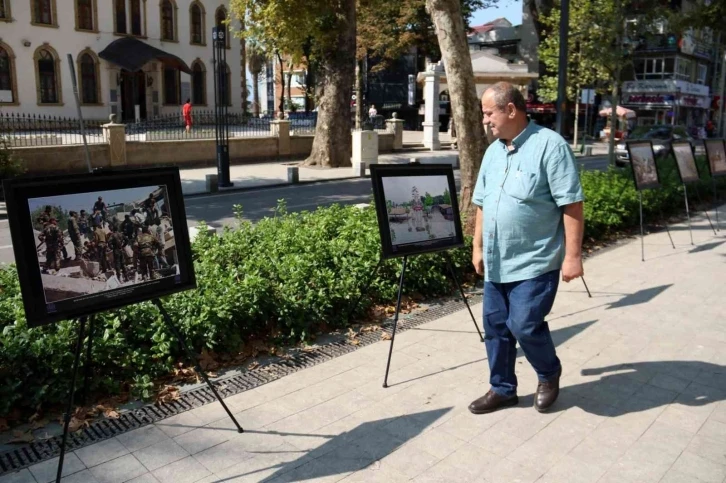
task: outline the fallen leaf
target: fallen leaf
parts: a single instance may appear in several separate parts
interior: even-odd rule
[[[179,389],[174,386],[168,385],[163,387],[157,395],[156,400],[157,403],[169,403],[180,398]]]
[[[360,340],[357,339],[353,339],[348,341],[353,345],[357,345],[356,346],[360,344]]]
[[[383,332],[381,336],[381,340],[391,340],[392,338],[391,334],[387,333],[388,332]]]
[[[36,430],[42,428],[48,424],[50,422],[46,419],[39,419],[41,420],[34,421],[31,427],[31,430]]]
[[[9,427],[7,420],[3,418],[0,418],[0,431],[5,431],[10,428]]]
[[[9,444],[21,444],[28,443],[32,442],[35,438],[31,432],[24,432],[16,430],[12,432],[13,438],[8,441]]]
[[[258,368],[260,365],[261,364],[257,361],[253,361],[248,367],[247,369],[249,370],[253,370]]]

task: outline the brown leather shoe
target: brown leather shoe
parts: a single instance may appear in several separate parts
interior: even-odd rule
[[[559,382],[562,371],[561,366],[558,372],[551,380],[545,382],[541,382],[538,384],[534,400],[534,407],[539,412],[546,412],[554,403],[557,399],[559,394]]]
[[[518,403],[518,398],[516,395],[508,398],[503,397],[492,390],[489,390],[484,396],[472,402],[469,406],[469,410],[474,414],[483,414],[495,411],[501,408],[517,405]]]

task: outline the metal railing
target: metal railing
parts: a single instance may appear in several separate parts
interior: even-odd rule
[[[42,146],[75,145],[83,144],[83,139],[77,119],[33,114],[0,114],[0,136],[6,140],[9,147],[27,147]],[[97,144],[105,142],[101,126],[109,121],[97,120],[85,120],[86,139],[89,144]]]
[[[288,119],[290,123],[290,131],[291,135],[314,135],[317,124],[317,112],[311,112],[307,113],[304,112],[300,113],[288,113]]]
[[[126,135],[128,141],[150,141],[200,139],[215,139],[215,111],[208,111],[192,111],[192,127],[187,131],[183,116],[175,114],[160,116],[135,123],[126,123]],[[259,118],[239,113],[227,113],[227,119],[229,126],[229,138],[270,136],[270,124],[271,118]]]

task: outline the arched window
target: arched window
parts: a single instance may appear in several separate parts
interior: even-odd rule
[[[38,104],[61,104],[60,81],[58,73],[58,60],[57,56],[51,48],[47,46],[41,46],[36,52],[35,59],[37,76]]]
[[[5,22],[9,22],[11,20],[11,16],[9,0],[0,0],[0,22],[5,21]]]
[[[200,60],[196,60],[192,66],[192,103],[195,105],[207,105],[206,96],[206,70],[203,64]]]
[[[84,104],[96,104],[100,103],[99,96],[99,81],[98,62],[94,55],[88,52],[80,54],[78,63],[80,74],[81,102]]]
[[[75,0],[76,20],[76,30],[95,31],[97,22],[95,21],[96,15],[96,0]]]
[[[204,7],[197,0],[190,5],[190,43],[197,45],[206,45],[206,40],[204,31],[205,17]]]
[[[114,0],[114,6],[115,28],[115,33],[122,34],[127,34],[126,0]]]
[[[32,0],[32,5],[33,9],[32,16],[32,23],[39,25],[57,26],[56,20],[55,16],[56,16],[55,0]]]
[[[141,4],[141,0],[130,0],[131,20],[131,34],[139,36],[143,35],[142,25]]]
[[[176,40],[175,29],[175,7],[171,0],[162,0],[160,5],[161,15],[161,40],[174,41]]]
[[[7,104],[17,104],[18,100],[17,95],[17,85],[15,75],[14,55],[9,46],[0,42],[0,105]]]
[[[225,30],[225,47],[230,49],[230,38],[228,26],[226,24],[227,17],[227,13],[226,9],[222,5],[215,11],[215,25],[218,30]]]

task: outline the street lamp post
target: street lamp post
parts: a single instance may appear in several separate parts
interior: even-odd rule
[[[229,146],[229,128],[228,105],[230,101],[227,97],[228,91],[226,69],[226,32],[224,28],[213,27],[213,62],[215,106],[215,134],[217,161],[218,187],[229,187],[234,186],[230,181]]]

